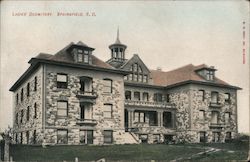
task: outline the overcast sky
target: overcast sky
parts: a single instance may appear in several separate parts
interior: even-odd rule
[[[214,66],[219,70],[215,73],[218,77],[233,85],[243,88],[238,94],[238,119],[240,132],[249,132],[249,51],[246,52],[247,63],[243,65],[242,48],[248,49],[249,39],[249,18],[248,14],[249,10],[249,5],[247,1],[221,1],[217,2],[207,1],[170,1],[166,2],[160,1],[143,1],[135,2],[123,1],[117,2],[113,1],[103,2],[72,1],[74,2],[60,1],[61,2],[52,1],[39,1],[35,2],[27,1],[1,1],[1,96],[0,119],[0,128],[4,129],[8,125],[12,125],[12,93],[7,91],[29,66],[28,62],[31,57],[35,57],[38,53],[43,52],[53,54],[64,47],[71,42],[81,41],[94,48],[95,48],[94,55],[106,61],[110,58],[110,52],[108,46],[115,42],[117,26],[120,30],[120,38],[121,42],[127,45],[126,58],[130,58],[133,54],[137,53],[151,70],[160,67],[165,71],[171,70],[190,63],[197,65],[204,63],[210,66]],[[50,12],[53,16],[12,16],[20,12],[40,12]],[[96,16],[57,16],[57,12],[95,13]],[[246,21],[246,46],[243,48],[243,21]]]

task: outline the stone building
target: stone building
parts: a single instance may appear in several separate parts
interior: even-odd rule
[[[42,53],[29,60],[30,66],[9,90],[13,92],[14,103],[14,142],[22,144],[93,144],[97,145],[108,144],[186,142],[192,143],[203,142],[225,142],[235,137],[237,130],[237,91],[241,88],[228,84],[215,76],[216,68],[204,64],[196,66],[190,64],[171,71],[151,70],[146,66],[136,53],[131,59],[126,59],[125,54],[127,46],[120,42],[118,33],[116,42],[109,46],[111,52],[111,58],[105,62],[93,55],[94,49],[81,42],[71,43],[54,55]]]

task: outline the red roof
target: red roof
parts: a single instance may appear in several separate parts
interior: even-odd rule
[[[151,75],[153,80],[153,84],[159,86],[167,86],[179,83],[186,81],[196,81],[209,82],[197,74],[196,70],[204,68],[209,68],[208,66],[204,64],[196,66],[192,65],[193,64],[189,64],[187,65],[174,70],[166,72],[158,70],[151,70]],[[215,78],[213,82],[214,83],[226,85],[230,85],[229,84],[215,77]]]
[[[47,60],[62,62],[69,63],[79,64],[80,63],[75,63],[73,59],[73,56],[66,51],[66,49],[64,49],[60,51],[54,55],[49,54],[41,53],[35,57],[35,58]],[[107,63],[101,60],[95,56],[91,54],[92,62],[91,66],[95,66],[103,68],[114,69],[116,69]]]

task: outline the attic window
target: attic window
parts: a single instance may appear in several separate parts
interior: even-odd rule
[[[206,79],[211,81],[214,80],[214,71],[207,71],[207,75],[206,76],[207,78]]]
[[[131,65],[130,70],[132,74],[129,75],[128,80],[138,82],[142,82],[146,83],[148,82],[148,78],[147,75],[144,74],[142,68],[138,63],[135,63]]]
[[[84,63],[89,63],[89,55],[88,54],[84,54],[84,59],[83,57],[84,61],[83,59]],[[84,53],[85,53],[85,52],[84,51]]]
[[[83,61],[83,55],[82,54],[78,54],[78,61],[81,62]]]

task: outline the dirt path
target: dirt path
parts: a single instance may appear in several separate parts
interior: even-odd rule
[[[211,154],[222,150],[220,149],[209,147],[205,147],[205,148],[203,147],[199,147],[205,150],[204,151],[194,154],[188,157],[183,157],[169,161],[171,162],[175,162],[187,160],[190,160],[196,157],[197,157],[207,154]]]

